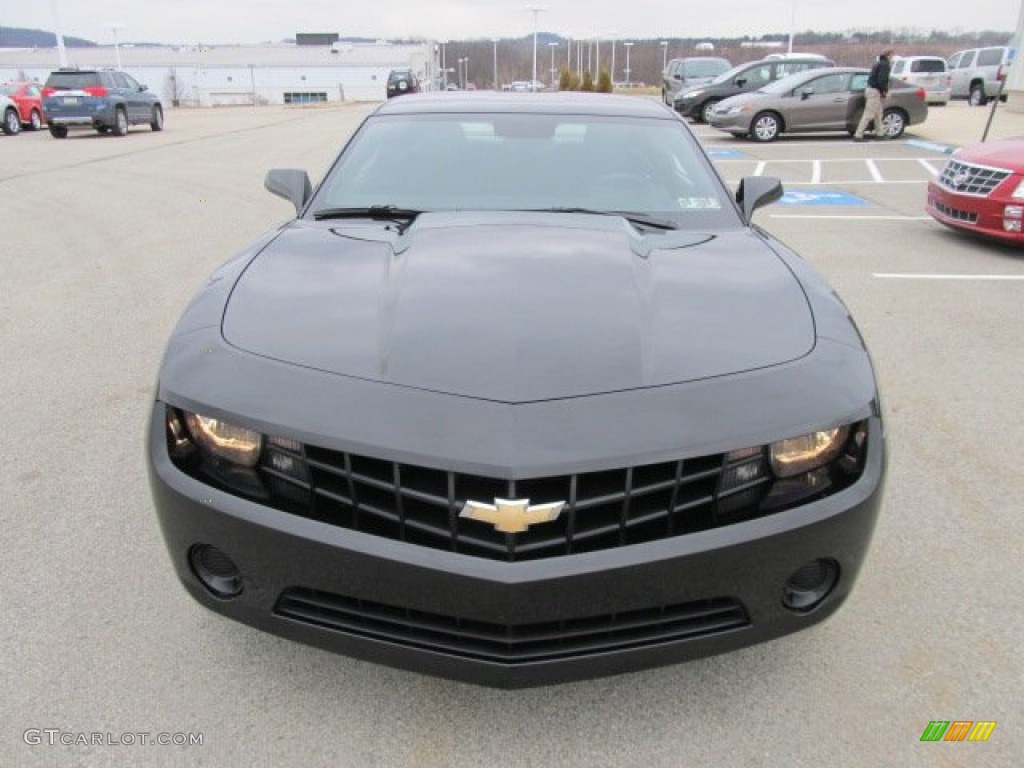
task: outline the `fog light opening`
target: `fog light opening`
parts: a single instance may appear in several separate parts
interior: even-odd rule
[[[237,597],[242,591],[242,579],[240,571],[231,558],[218,548],[204,544],[196,544],[190,549],[189,556],[190,564],[194,573],[207,590],[218,598],[227,599]]]
[[[784,586],[783,603],[788,609],[799,612],[808,612],[817,607],[833,589],[838,581],[839,567],[835,560],[824,558],[810,561],[792,574]]]

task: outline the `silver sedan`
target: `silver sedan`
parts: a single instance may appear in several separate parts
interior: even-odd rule
[[[863,112],[865,100],[864,93],[869,71],[862,68],[830,68],[803,72],[780,79],[756,91],[731,97],[718,103],[710,116],[709,125],[739,137],[746,137],[763,142],[773,141],[782,133],[844,131],[853,134]],[[883,106],[884,110],[882,132],[875,131],[876,138],[892,139],[901,136],[907,126],[923,122],[927,118],[928,108],[924,89],[893,81]]]

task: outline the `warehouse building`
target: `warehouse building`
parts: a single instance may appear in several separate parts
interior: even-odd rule
[[[212,106],[385,100],[387,75],[394,68],[412,68],[426,89],[434,79],[438,68],[436,46],[429,43],[398,44],[333,42],[328,45],[265,44],[261,45],[164,47],[121,45],[66,49],[68,66],[86,68],[118,66],[173,105],[208,107]],[[58,51],[54,49],[0,49],[0,81],[24,79],[43,83],[51,71],[59,66]]]

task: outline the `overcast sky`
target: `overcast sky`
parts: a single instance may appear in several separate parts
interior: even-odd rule
[[[117,31],[118,39],[165,43],[250,43],[281,40],[300,32],[336,32],[345,35],[388,38],[423,37],[438,40],[522,36],[533,31],[533,14],[526,10],[531,1],[483,0],[235,0],[4,0],[0,25],[55,30],[54,8],[64,34],[108,44],[114,40],[110,24],[125,25]],[[1015,31],[1024,0],[553,0],[532,2],[548,9],[539,14],[538,29],[572,37],[593,36],[627,38],[755,36],[770,32],[788,32],[795,12],[795,30],[832,31],[911,28],[920,30],[969,31],[988,29]]]

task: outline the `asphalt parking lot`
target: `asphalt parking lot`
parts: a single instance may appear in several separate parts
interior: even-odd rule
[[[988,111],[952,103],[896,142],[853,144],[847,136],[753,144],[701,126],[694,127],[728,181],[756,172],[784,177],[789,199],[759,211],[755,219],[825,273],[857,318],[878,367],[888,425],[890,472],[881,519],[856,591],[837,616],[809,631],[719,657],[619,677],[520,692],[493,691],[384,668],[274,638],[207,612],[187,596],[172,574],[152,509],[143,459],[143,430],[164,341],[191,295],[215,266],[292,213],[289,204],[262,189],[270,167],[306,167],[318,179],[367,106],[169,111],[163,133],[135,128],[123,139],[80,133],[56,142],[46,132],[0,138],[0,318],[2,437],[3,612],[0,765],[667,766],[1020,766],[1024,750],[1020,638],[1024,629],[1024,581],[1020,567],[1024,502],[1019,338],[1024,290],[1024,250],[962,237],[924,215],[924,183],[941,168],[948,147],[980,138]],[[997,722],[985,743],[921,743],[921,735],[932,720]],[[993,135],[1024,134],[1024,115],[997,114]],[[151,744],[160,735],[201,735],[202,744]]]

